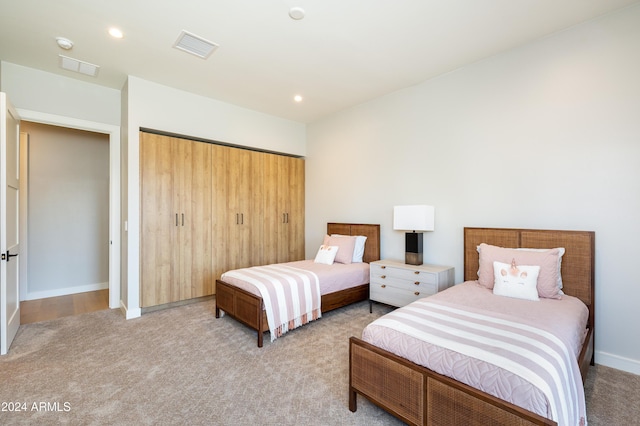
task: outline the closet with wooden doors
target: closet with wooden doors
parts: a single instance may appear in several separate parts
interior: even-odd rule
[[[304,259],[304,159],[296,158],[146,132],[140,132],[141,205],[141,308],[149,307],[214,294],[216,279],[227,270],[272,263]]]

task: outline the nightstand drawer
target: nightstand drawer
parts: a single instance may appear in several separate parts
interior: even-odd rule
[[[437,283],[437,275],[431,272],[416,270],[398,268],[377,264],[373,264],[370,269],[372,276],[382,276],[398,278],[412,282],[419,282],[433,284]]]
[[[424,293],[435,294],[437,291],[437,284],[434,282],[424,282],[416,280],[412,281],[397,278],[393,276],[382,275],[380,276],[371,276],[371,284],[385,285],[389,287],[401,288],[407,291],[415,291]]]
[[[434,294],[417,290],[413,291],[381,284],[370,283],[370,298],[374,300],[394,306],[403,306],[421,298]]]

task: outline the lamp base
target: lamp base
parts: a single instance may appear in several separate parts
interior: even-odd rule
[[[405,235],[405,263],[412,265],[423,265],[423,234],[415,232],[407,232]]]
[[[406,252],[405,255],[405,264],[414,265],[422,265],[423,263],[423,254],[421,253],[414,253]]]

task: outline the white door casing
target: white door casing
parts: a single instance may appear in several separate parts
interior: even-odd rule
[[[9,102],[5,93],[0,93],[0,256],[0,355],[6,354],[18,330],[20,323],[19,273],[19,222],[19,118],[16,111]]]
[[[110,186],[109,219],[110,223],[109,236],[109,307],[113,309],[122,308],[120,286],[121,251],[120,188],[120,127],[112,125],[29,110],[16,108],[21,120],[50,125],[101,133],[109,135],[110,158]],[[26,294],[25,282],[23,280],[23,294]]]

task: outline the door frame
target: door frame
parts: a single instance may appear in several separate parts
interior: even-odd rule
[[[109,250],[109,307],[114,310],[121,307],[121,293],[120,289],[121,273],[121,212],[120,157],[121,153],[120,138],[120,126],[90,121],[40,112],[16,108],[21,120],[105,134],[109,136],[110,167],[109,180],[109,237],[110,241]],[[20,288],[21,300],[26,292],[26,283],[21,276]],[[27,211],[21,212],[20,222],[26,223],[26,217],[22,217]],[[29,256],[25,256],[22,260],[26,265]]]

